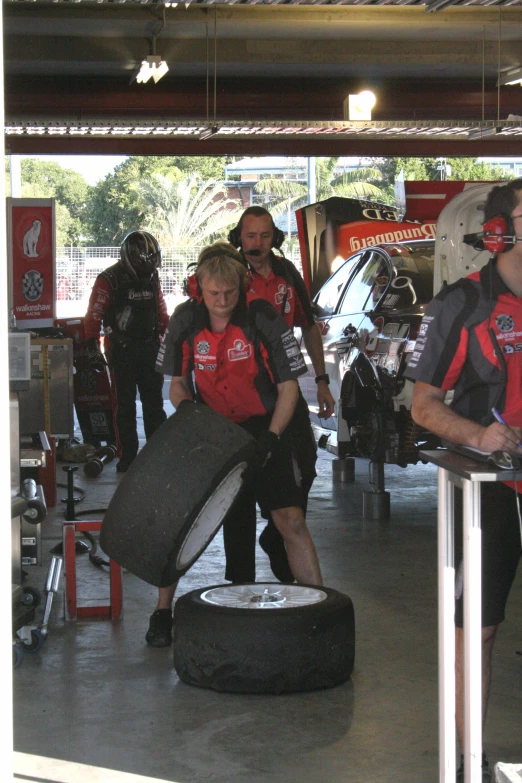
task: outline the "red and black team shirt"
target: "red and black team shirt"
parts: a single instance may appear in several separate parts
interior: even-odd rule
[[[457,413],[486,426],[493,422],[491,408],[496,406],[508,425],[522,426],[522,299],[514,295],[503,282],[496,269],[496,258],[492,260],[479,271],[443,289],[429,304],[421,325],[413,354],[405,374],[409,379],[421,381],[445,390],[455,390],[451,406]],[[501,352],[502,362],[495,351],[495,340]],[[491,328],[495,338],[488,332]]]
[[[260,299],[247,304],[239,302],[223,334],[211,332],[207,308],[204,304],[191,299],[175,308],[158,354],[156,369],[163,374],[192,378],[198,395],[211,408],[236,423],[241,423],[254,416],[260,416],[273,412],[277,399],[277,384],[296,379],[307,370],[292,330],[267,302]]]
[[[167,305],[163,295],[157,272],[148,279],[137,280],[127,273],[119,262],[98,275],[93,286],[84,322],[86,339],[94,337],[98,338],[103,324],[105,335],[118,334],[135,339],[148,339],[163,335],[169,320]]]
[[[301,276],[295,266],[285,258],[272,253],[270,258],[271,264],[271,271],[266,279],[257,273],[249,266],[253,279],[251,289],[247,294],[247,301],[252,301],[260,298],[267,301],[282,315],[289,326],[294,327],[303,327],[312,326],[315,322],[307,289]]]

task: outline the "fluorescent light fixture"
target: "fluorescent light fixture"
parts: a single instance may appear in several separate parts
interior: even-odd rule
[[[522,67],[518,67],[500,75],[499,80],[498,78],[497,86],[503,86],[521,84],[522,86]]]
[[[498,127],[492,126],[487,127],[480,127],[473,129],[468,132],[468,140],[478,140],[486,137],[495,136],[501,129]]]
[[[214,126],[210,126],[201,132],[199,136],[199,140],[204,140],[214,135],[218,132],[218,126],[216,125],[212,125]]]
[[[366,90],[358,94],[348,96],[348,119],[352,121],[363,120],[371,121],[371,111],[376,102],[376,97],[373,92]]]
[[[136,77],[136,81],[139,83],[145,83],[152,77],[156,84],[169,70],[168,64],[158,55],[151,55],[142,61],[139,71]]]

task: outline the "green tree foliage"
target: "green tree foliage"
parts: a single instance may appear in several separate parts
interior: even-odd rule
[[[65,168],[55,162],[43,161],[36,159],[25,158],[21,160],[22,198],[56,198],[56,240],[58,245],[81,244],[85,237],[84,219],[90,188],[83,176],[74,170]]]
[[[443,168],[447,163],[449,172],[445,178],[449,180],[484,181],[511,179],[513,175],[508,174],[499,166],[493,166],[473,158],[464,158],[460,157],[443,159],[433,158],[414,158],[396,157],[372,159],[372,165],[381,172],[382,177],[381,184],[386,193],[386,200],[395,201],[394,184],[399,173],[403,171],[405,180],[440,180],[444,172]]]
[[[353,198],[368,198],[382,201],[384,194],[383,190],[375,183],[381,179],[381,172],[376,168],[361,167],[351,171],[338,174],[339,157],[316,158],[316,196],[318,201],[334,196],[339,196]],[[275,217],[288,209],[295,210],[307,204],[308,191],[306,185],[299,182],[278,177],[270,177],[259,181],[255,188],[257,192],[266,196],[266,207],[272,211]]]
[[[89,234],[93,243],[99,245],[110,245],[119,244],[128,232],[151,224],[154,217],[147,213],[151,208],[150,202],[144,200],[145,184],[153,181],[156,175],[167,177],[173,182],[191,176],[196,178],[199,182],[224,179],[224,167],[229,158],[221,156],[130,156],[94,187],[87,211],[87,221]]]
[[[451,174],[447,178],[452,180],[481,181],[489,181],[496,180],[505,181],[514,178],[514,174],[508,173],[500,166],[495,166],[483,162],[479,162],[475,159],[458,157],[460,158],[448,158],[447,163],[451,168]]]
[[[238,222],[242,210],[237,202],[227,197],[221,183],[202,181],[200,176],[195,173],[191,176],[179,179],[172,176],[157,173],[140,183],[139,192],[144,208],[144,226],[157,236],[161,244],[179,246],[201,245],[226,236],[227,230]]]

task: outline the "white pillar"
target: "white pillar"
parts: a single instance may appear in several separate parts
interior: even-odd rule
[[[13,780],[12,671],[11,601],[12,585],[12,572],[10,539],[7,535],[5,545],[0,548],[0,591],[4,598],[5,619],[2,626],[0,649],[0,668],[2,672],[4,697],[1,701],[0,712],[0,724],[2,728],[0,735],[0,757],[4,760],[3,777],[7,780]],[[4,411],[4,420],[9,418],[8,346],[8,278],[6,264],[3,273],[0,277],[0,410]],[[2,451],[0,470],[0,501],[5,520],[6,514],[10,515],[11,496],[10,479],[10,449],[5,447]],[[0,5],[0,148],[3,160],[5,160],[4,132],[5,128],[3,37],[3,9]],[[0,177],[0,242],[5,259],[6,241],[5,176]]]
[[[10,167],[10,195],[14,198],[21,198],[21,156],[15,155],[9,155]]]
[[[317,202],[316,189],[316,157],[308,157],[307,175],[308,181],[308,205]]]

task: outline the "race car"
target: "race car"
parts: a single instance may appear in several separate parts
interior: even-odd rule
[[[404,378],[404,372],[411,357],[426,305],[440,288],[477,269],[487,262],[490,253],[480,248],[484,202],[493,183],[440,182],[406,182],[395,207],[356,199],[330,198],[296,211],[304,278],[312,297],[316,319],[322,335],[327,373],[336,406],[335,415],[327,420],[319,419],[314,373],[302,340],[301,349],[307,360],[308,373],[300,379],[301,388],[308,405],[318,445],[342,458],[352,456],[364,457],[375,463],[405,466],[419,461],[419,450],[436,448],[437,439],[414,423],[410,413],[413,384]],[[377,482],[383,488],[383,478],[381,474]]]
[[[310,362],[308,374],[300,379],[301,388],[310,410],[313,427],[319,444],[341,458],[348,456],[366,457],[372,460],[404,466],[418,461],[418,449],[427,447],[430,436],[413,422],[410,412],[413,383],[404,378],[404,371],[414,349],[415,341],[426,306],[433,294],[434,240],[423,240],[400,243],[384,243],[372,246],[350,256],[325,283],[313,299],[314,314],[323,338],[326,367],[333,396],[337,402],[335,415],[327,420],[318,419],[317,390]]]

